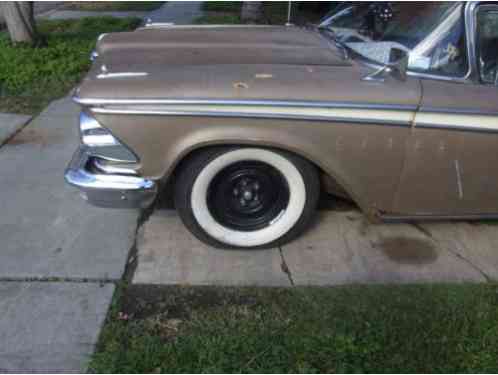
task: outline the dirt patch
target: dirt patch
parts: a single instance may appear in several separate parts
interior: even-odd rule
[[[17,134],[17,135],[8,141],[7,144],[11,146],[15,146],[27,144],[37,144],[43,147],[50,144],[59,143],[63,139],[62,135],[58,132],[54,130],[39,129],[35,128],[26,129]]]
[[[192,311],[200,309],[209,309],[229,305],[252,306],[256,304],[257,298],[249,295],[236,293],[232,288],[216,287],[194,287],[147,285],[130,285],[127,289],[122,301],[121,309],[122,313],[134,319],[146,319],[158,315],[167,315],[167,319],[188,319]]]
[[[438,254],[432,242],[431,241],[405,237],[394,237],[392,238],[387,238],[383,239],[378,243],[374,244],[375,247],[381,250],[392,260],[401,264],[409,264],[420,265],[433,263],[438,258]]]

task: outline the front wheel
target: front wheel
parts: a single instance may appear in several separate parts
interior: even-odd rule
[[[213,148],[197,153],[183,166],[175,186],[175,205],[183,222],[194,235],[205,243],[217,247],[246,248],[263,248],[279,246],[295,238],[305,230],[309,223],[315,210],[319,194],[319,180],[316,168],[308,162],[297,156],[281,151],[248,147],[246,148]]]

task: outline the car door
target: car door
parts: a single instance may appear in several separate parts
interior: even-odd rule
[[[486,4],[474,9],[476,22],[475,41],[468,50],[475,47],[475,53],[468,53],[471,81],[447,78],[422,80],[423,97],[413,125],[411,135],[407,144],[406,157],[398,191],[394,203],[394,210],[407,216],[424,215],[453,216],[484,215],[498,214],[498,101],[497,72],[498,6]]]

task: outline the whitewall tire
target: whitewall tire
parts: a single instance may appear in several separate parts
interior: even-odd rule
[[[319,193],[319,181],[316,168],[301,158],[285,152],[261,148],[242,147],[238,148],[211,148],[200,152],[184,163],[175,186],[175,205],[184,223],[196,237],[209,244],[218,247],[245,248],[261,248],[277,246],[289,241],[305,230],[315,209]]]

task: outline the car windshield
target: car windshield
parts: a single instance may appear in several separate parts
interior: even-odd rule
[[[453,2],[368,2],[366,3],[345,3],[338,7],[336,13],[328,19],[328,25],[320,25],[332,31],[336,41],[345,46],[359,56],[380,64],[387,64],[392,47],[408,51],[410,59],[409,69],[418,71],[450,75],[462,75],[466,68],[465,37],[464,23],[461,10],[462,4]]]

